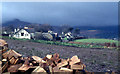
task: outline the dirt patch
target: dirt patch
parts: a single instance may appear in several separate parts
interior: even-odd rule
[[[118,54],[117,50],[103,49],[97,49],[81,48],[74,47],[62,46],[55,45],[45,44],[37,43],[28,41],[24,41],[16,40],[4,39],[7,41],[9,48],[14,50],[20,53],[24,56],[29,56],[34,55],[38,56],[42,58],[46,55],[48,54],[52,54],[56,53],[60,54],[60,57],[63,58],[70,58],[75,55],[77,55],[86,66],[86,68],[88,71],[97,72],[103,72],[107,70],[117,71],[118,59]]]

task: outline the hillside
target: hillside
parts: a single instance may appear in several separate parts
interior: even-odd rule
[[[13,19],[15,20],[8,21],[2,24],[3,28],[5,26],[13,26],[14,28],[26,26],[24,25],[30,25],[31,23],[19,20],[20,19]]]

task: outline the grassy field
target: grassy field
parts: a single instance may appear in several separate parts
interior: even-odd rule
[[[88,43],[118,43],[118,41],[116,40],[104,39],[77,39],[79,40],[75,40],[75,42],[79,42]]]
[[[19,39],[11,37],[1,37],[4,38],[16,40],[28,41],[40,43],[48,44],[55,45],[68,46],[76,47],[87,48],[105,48],[102,46],[98,45],[94,45],[92,46],[88,44],[89,45],[79,44],[69,43],[65,42],[53,41],[42,40],[38,40],[26,39]]]

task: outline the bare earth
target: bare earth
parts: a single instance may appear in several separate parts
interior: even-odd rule
[[[62,46],[55,45],[45,44],[38,43],[27,41],[23,41],[15,40],[5,39],[9,45],[10,50],[11,49],[15,49],[14,50],[20,53],[24,56],[30,56],[35,55],[43,58],[44,57],[46,56],[44,55],[50,54],[59,53],[61,58],[70,58],[75,55],[77,55],[86,66],[86,70],[93,72],[103,72],[107,70],[117,71],[118,59],[118,52],[117,50],[105,49],[97,49],[81,48],[74,47]]]

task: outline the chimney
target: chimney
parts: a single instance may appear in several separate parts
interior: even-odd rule
[[[64,32],[61,33],[64,34]]]
[[[17,28],[17,31],[19,31],[19,28]]]
[[[18,30],[14,29],[14,33],[15,32]]]
[[[28,27],[24,27],[24,29],[28,29]]]

